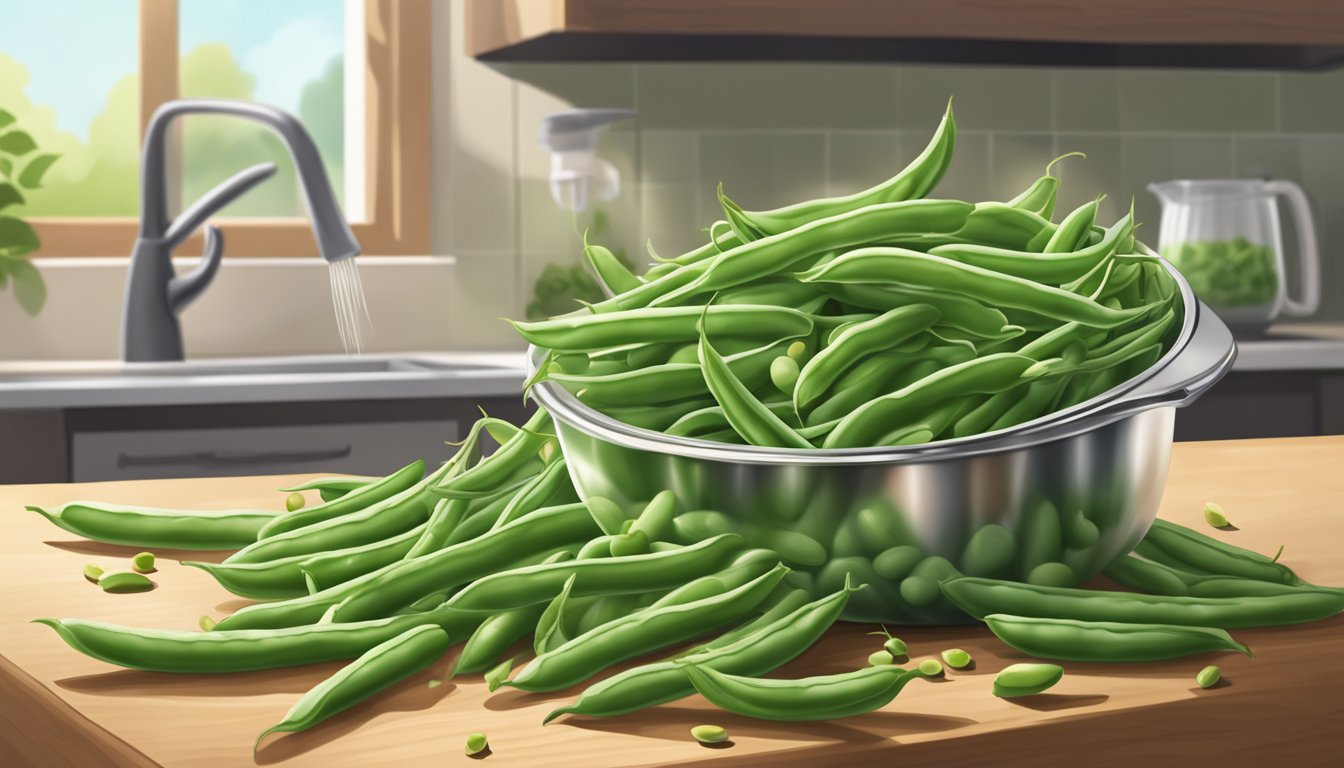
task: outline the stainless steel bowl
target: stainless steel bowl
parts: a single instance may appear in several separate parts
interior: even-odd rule
[[[538,403],[552,414],[575,486],[583,497],[604,495],[633,510],[665,488],[675,490],[682,511],[713,510],[723,514],[695,512],[678,517],[678,534],[688,540],[723,530],[737,530],[755,544],[776,548],[794,569],[789,581],[821,595],[839,588],[847,572],[870,586],[851,597],[846,619],[914,623],[954,623],[966,618],[942,599],[936,581],[957,573],[1065,584],[1080,583],[1135,546],[1154,520],[1165,482],[1173,436],[1174,409],[1192,402],[1226,373],[1235,358],[1235,344],[1225,324],[1195,299],[1186,281],[1168,265],[1178,284],[1185,308],[1181,330],[1171,349],[1145,373],[1078,406],[1006,430],[912,447],[814,450],[749,447],[671,436],[627,425],[590,408],[557,385],[543,381],[532,390]]]

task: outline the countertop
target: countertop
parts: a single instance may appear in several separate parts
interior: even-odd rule
[[[803,766],[841,764],[1039,766],[1053,758],[1093,766],[1192,764],[1309,766],[1331,764],[1343,750],[1344,615],[1304,626],[1235,632],[1257,655],[1212,654],[1161,663],[1118,665],[1066,664],[1066,678],[1048,694],[1017,700],[1000,700],[989,693],[995,672],[1023,658],[979,628],[895,627],[917,660],[955,645],[973,653],[978,667],[937,683],[917,681],[882,711],[835,722],[774,724],[711,711],[697,696],[613,720],[566,718],[542,728],[542,715],[575,694],[535,695],[512,691],[489,694],[479,676],[464,676],[430,689],[428,680],[443,677],[453,655],[370,702],[303,734],[272,737],[257,755],[258,764],[288,766],[467,765],[462,747],[468,732],[485,731],[492,745],[489,766]],[[155,505],[244,506],[281,504],[277,488],[299,477],[258,477],[0,487],[6,535],[0,545],[0,749],[6,765],[248,766],[255,734],[277,721],[302,693],[339,667],[333,664],[220,677],[162,675],[117,669],[70,650],[46,627],[27,623],[38,616],[94,618],[141,626],[194,629],[201,613],[218,617],[242,605],[201,572],[172,562],[182,553],[162,552],[156,590],[145,594],[106,595],[80,577],[84,562],[114,565],[133,550],[80,541],[21,508],[23,504],[53,504],[80,497]],[[1200,529],[1203,502],[1217,499],[1240,530],[1213,535],[1267,553],[1285,544],[1282,561],[1317,583],[1344,584],[1344,474],[1339,471],[1344,437],[1176,444],[1161,516]],[[860,665],[877,644],[868,625],[841,625],[780,675],[793,676],[838,671]],[[706,721],[726,726],[734,743],[723,749],[704,749],[689,738],[688,728]],[[1193,675],[1207,663],[1221,664],[1227,684],[1209,691],[1196,688]]]
[[[1238,355],[1233,367],[1233,372],[1288,371],[1329,371],[1344,370],[1344,323],[1283,323],[1272,326],[1263,338],[1237,339]]]
[[[476,398],[520,394],[525,375],[523,352],[466,352],[436,351],[348,356],[328,355],[190,359],[184,363],[126,363],[119,361],[0,361],[0,409],[46,409],[336,400],[380,400],[434,397]]]

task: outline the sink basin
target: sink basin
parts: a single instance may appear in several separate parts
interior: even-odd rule
[[[419,353],[415,354],[350,356],[326,355],[261,358],[210,359],[168,363],[126,363],[119,361],[43,361],[0,363],[0,409],[91,407],[236,402],[277,402],[299,400],[345,400],[429,397],[486,397],[521,393],[524,371],[523,353]]]

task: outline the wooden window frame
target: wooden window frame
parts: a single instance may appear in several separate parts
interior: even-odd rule
[[[365,190],[366,208],[362,220],[352,220],[351,226],[366,255],[428,255],[430,242],[429,194],[430,118],[430,0],[364,0],[366,37]],[[139,9],[140,134],[159,105],[178,96],[178,0],[140,0]],[[41,240],[38,257],[85,256],[129,256],[138,232],[139,219],[116,217],[35,217],[29,220]],[[238,218],[223,219],[220,225],[227,238],[228,258],[317,255],[309,223],[303,218]],[[185,255],[199,254],[203,243],[200,231],[174,253]]]

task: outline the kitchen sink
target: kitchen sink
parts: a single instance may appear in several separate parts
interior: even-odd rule
[[[522,353],[464,353],[438,352],[352,356],[336,355],[211,359],[161,363],[127,363],[119,361],[41,361],[0,363],[0,409],[90,407],[235,402],[278,402],[300,400],[346,400],[430,397],[483,397],[520,393],[525,371]]]

